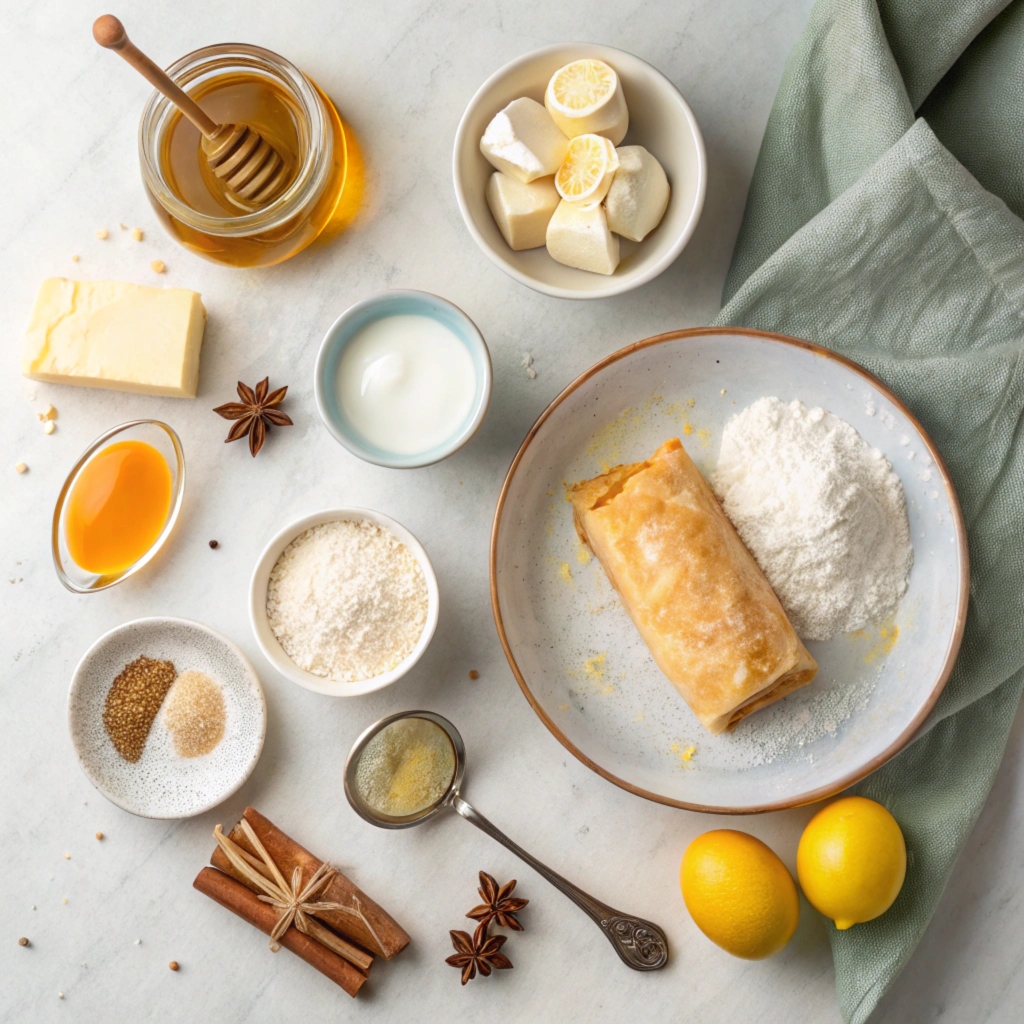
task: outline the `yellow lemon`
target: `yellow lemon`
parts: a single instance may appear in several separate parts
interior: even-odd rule
[[[569,202],[592,204],[601,202],[606,196],[619,165],[618,157],[614,146],[604,137],[593,134],[585,134],[571,140],[565,157],[555,176],[555,187],[561,198]]]
[[[838,929],[845,930],[854,924],[869,921],[883,914],[894,902],[903,885],[906,869],[906,847],[900,827],[888,810],[875,801],[855,796],[838,800],[819,811],[808,823],[800,840],[797,856],[798,877],[805,896],[818,911],[833,919]]]
[[[680,872],[682,895],[693,920],[706,936],[732,955],[746,959],[762,959],[773,955],[786,946],[795,931],[799,918],[799,898],[793,878],[781,860],[768,846],[749,834],[732,830],[716,830],[705,833],[691,842],[684,854]]]
[[[629,114],[618,76],[612,67],[598,59],[580,59],[560,68],[551,78],[545,92],[545,105],[552,119],[560,130],[570,138],[593,133],[607,137],[617,147],[628,130]]]

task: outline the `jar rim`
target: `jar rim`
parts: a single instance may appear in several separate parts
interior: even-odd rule
[[[166,68],[167,73],[182,88],[217,66],[225,58],[233,58],[241,64],[265,72],[289,89],[306,119],[309,137],[302,165],[294,179],[283,193],[264,208],[238,215],[214,216],[196,210],[181,199],[171,190],[160,167],[158,146],[175,107],[157,90],[151,94],[142,113],[139,128],[139,159],[144,182],[153,195],[169,214],[190,227],[215,236],[248,236],[279,227],[317,198],[328,181],[333,157],[333,140],[322,101],[311,83],[295,65],[272,51],[251,44],[223,43],[200,48],[185,55]]]

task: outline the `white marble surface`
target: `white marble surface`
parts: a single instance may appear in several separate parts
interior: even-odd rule
[[[315,77],[338,102],[366,152],[368,189],[362,215],[346,235],[267,272],[221,270],[178,249],[161,233],[143,197],[135,161],[135,126],[147,88],[89,38],[96,9],[73,0],[10,0],[1,19],[0,121],[6,165],[0,217],[3,371],[0,381],[0,552],[2,599],[0,813],[0,1019],[7,1021],[479,1020],[487,1013],[513,1020],[651,1020],[837,1022],[826,930],[806,905],[797,937],[781,955],[762,964],[733,960],[703,939],[685,914],[676,882],[678,860],[689,839],[712,826],[742,827],[767,840],[791,865],[806,810],[739,820],[695,815],[643,802],[599,779],[565,752],[531,713],[501,655],[489,609],[486,555],[491,513],[503,473],[532,419],[573,375],[622,344],[667,329],[705,323],[714,315],[758,144],[786,54],[802,26],[810,0],[650,0],[646,3],[383,0],[365,5],[313,0],[235,4],[124,1],[118,10],[136,40],[164,62],[204,43],[244,39],[282,52]],[[450,147],[462,108],[479,83],[500,64],[537,45],[580,38],[612,43],[650,60],[678,84],[696,112],[709,147],[710,181],[703,221],[683,257],[654,284],[614,300],[576,304],[540,296],[509,281],[477,251],[460,221],[450,182]],[[130,618],[155,614],[190,616],[221,630],[245,647],[264,679],[271,720],[263,758],[242,792],[215,811],[183,823],[146,821],[121,812],[95,792],[76,766],[65,723],[65,692],[76,660],[100,633]],[[299,689],[275,674],[257,652],[244,612],[248,574],[262,544],[286,519],[341,502],[370,506],[398,518],[426,544],[439,576],[443,609],[437,636],[418,668],[398,686],[362,699],[330,700]],[[362,465],[333,442],[315,415],[311,377],[315,350],[327,326],[349,303],[387,286],[421,287],[448,296],[473,315],[491,345],[497,375],[492,410],[480,434],[460,454],[434,468],[401,473]],[[414,943],[396,962],[377,966],[365,996],[354,1002],[287,952],[273,956],[258,933],[190,889],[212,847],[212,825],[233,820],[248,801],[345,870],[405,923]],[[20,338],[39,280],[54,273],[148,281],[153,258],[167,261],[166,283],[200,289],[210,313],[196,402],[38,385],[33,404],[18,373]],[[457,722],[471,752],[467,795],[501,827],[603,900],[663,923],[674,949],[670,968],[649,977],[625,970],[590,922],[512,856],[453,816],[406,833],[381,832],[358,820],[343,801],[340,770],[350,740],[377,715],[414,706],[434,708]],[[993,793],[920,950],[876,1016],[886,1022],[1007,1020],[1024,999],[1019,846],[1024,834],[1022,723],[1019,719]],[[126,584],[94,597],[63,591],[49,562],[49,516],[63,476],[90,439],[117,421],[150,414],[167,419],[183,436],[190,479],[181,523],[166,555]],[[527,931],[507,943],[515,969],[460,989],[457,973],[444,965],[450,928],[464,926],[479,868],[520,879]],[[252,383],[268,373],[273,386],[287,383],[294,429],[276,432],[257,461],[221,441],[227,427],[209,408],[231,397],[236,378]],[[49,401],[60,409],[57,431],[44,437],[34,411]],[[117,229],[120,221],[148,231],[141,246]],[[539,376],[530,381],[518,364],[528,348]]]

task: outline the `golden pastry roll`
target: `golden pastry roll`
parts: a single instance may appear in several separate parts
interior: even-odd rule
[[[667,440],[647,461],[616,467],[601,475],[574,485],[568,492],[579,536],[597,557],[656,662],[705,727],[714,735],[734,726],[742,718],[812,681],[818,666],[796,634],[772,588],[678,439]]]

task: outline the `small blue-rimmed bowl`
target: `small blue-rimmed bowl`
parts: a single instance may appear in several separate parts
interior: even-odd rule
[[[415,468],[434,464],[449,456],[469,440],[482,423],[489,404],[492,385],[492,369],[489,351],[482,335],[471,319],[454,304],[436,295],[416,290],[394,290],[380,293],[358,302],[343,313],[329,329],[321,345],[314,370],[314,392],[319,413],[328,430],[350,452],[367,462],[391,468]],[[342,411],[337,400],[336,381],[340,359],[347,344],[362,328],[375,321],[397,315],[419,315],[433,318],[453,332],[463,343],[471,355],[475,371],[476,389],[470,410],[460,427],[443,443],[426,451],[412,454],[397,454],[374,446],[359,433]]]

